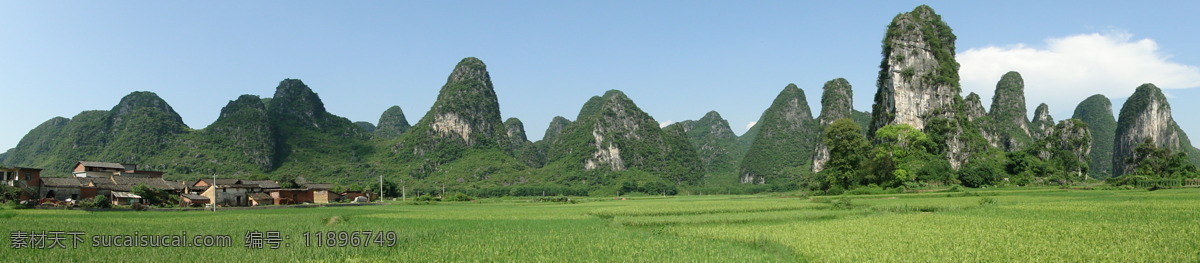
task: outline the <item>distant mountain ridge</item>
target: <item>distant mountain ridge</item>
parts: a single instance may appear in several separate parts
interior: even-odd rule
[[[805,90],[794,84],[785,85],[748,132],[738,137],[718,111],[709,111],[696,120],[687,120],[663,127],[621,90],[610,90],[583,103],[573,121],[559,115],[548,121],[544,136],[535,142],[526,136],[527,125],[540,125],[503,115],[486,63],[471,56],[456,63],[430,109],[412,125],[399,105],[383,110],[377,123],[355,122],[327,111],[318,93],[298,79],[281,80],[270,99],[247,94],[228,101],[215,122],[203,129],[191,129],[166,101],[149,91],[131,92],[109,110],[84,111],[70,118],[55,117],[31,129],[16,147],[0,155],[1,165],[44,168],[46,176],[65,176],[75,161],[88,160],[139,164],[142,169],[163,170],[171,180],[217,176],[240,178],[296,178],[344,183],[370,183],[381,177],[427,193],[440,188],[493,192],[497,195],[541,192],[614,194],[636,192],[668,194],[677,189],[707,187],[727,191],[734,187],[784,190],[797,188],[822,175],[822,167],[831,157],[823,132],[840,119],[838,136],[881,145],[874,133],[887,127],[892,136],[912,135],[924,140],[918,149],[931,157],[907,164],[876,162],[878,169],[891,171],[874,177],[913,181],[930,174],[983,174],[999,178],[971,178],[979,183],[1068,181],[1077,178],[1107,178],[1129,173],[1139,164],[1129,162],[1138,144],[1150,139],[1156,146],[1187,154],[1191,162],[1200,163],[1200,153],[1174,121],[1167,98],[1152,83],[1138,87],[1115,119],[1109,99],[1099,94],[1079,103],[1070,119],[1055,121],[1044,102],[1038,105],[1031,119],[1026,113],[1025,83],[1019,72],[1006,72],[996,84],[995,95],[987,109],[978,94],[961,95],[954,52],[955,34],[933,9],[923,5],[892,18],[883,39],[883,49],[871,113],[853,110],[851,83],[838,77],[823,84],[820,115],[814,118]],[[910,160],[894,156],[913,156],[905,138],[890,138],[894,151],[872,151],[869,160]],[[939,178],[939,183],[959,183],[958,177]],[[1044,173],[1062,173],[1072,177],[1050,177]]]

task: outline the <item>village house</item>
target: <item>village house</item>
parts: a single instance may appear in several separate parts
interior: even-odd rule
[[[138,170],[136,164],[125,164],[101,162],[81,161],[76,164],[73,173],[75,177],[101,177],[118,176],[131,177],[154,178],[162,178],[163,172],[159,171]]]
[[[142,185],[174,195],[186,192],[186,187],[181,183],[162,180],[162,172],[138,170],[136,165],[126,165],[115,163],[81,161],[76,164],[72,177],[60,178],[49,177],[45,178],[40,178],[37,184],[30,187],[36,195],[34,199],[60,201],[73,201],[91,198],[97,196],[105,196],[114,204],[125,205],[144,202],[140,196],[132,193],[134,187]]]
[[[189,193],[185,193],[180,195],[181,206],[190,207],[203,206],[210,203],[210,199],[204,196]]]
[[[232,178],[215,179],[200,179],[190,183],[185,183],[163,180],[163,172],[138,170],[137,165],[102,162],[81,161],[76,163],[71,177],[59,178],[53,177],[41,178],[41,169],[27,168],[0,168],[0,183],[23,188],[22,200],[43,200],[40,202],[60,202],[81,200],[105,195],[114,205],[146,204],[144,198],[134,193],[134,188],[141,185],[179,197],[179,206],[202,206],[208,204],[214,204],[222,206],[253,206],[273,204],[328,203],[340,199],[341,195],[329,193],[332,184],[311,183],[299,177],[299,188],[283,189],[279,183],[269,180],[244,180]]]
[[[42,185],[42,179],[40,174],[43,169],[32,168],[16,167],[6,168],[0,167],[0,183],[9,186],[21,188],[23,190],[20,198],[24,200],[27,199],[34,199],[31,195],[36,193],[39,186]]]
[[[331,198],[329,192],[332,188],[331,184],[310,183],[303,178],[298,178],[296,183],[300,184],[300,188],[280,189],[273,189],[267,191],[274,200],[275,205],[299,204],[308,203],[328,203],[332,200],[336,200],[336,195]]]
[[[222,206],[250,206],[249,197],[251,194],[261,192],[261,188],[255,184],[244,184],[242,180],[230,178],[224,179],[200,179],[191,185],[197,187],[202,187],[205,189],[199,195],[207,198],[214,204]]]

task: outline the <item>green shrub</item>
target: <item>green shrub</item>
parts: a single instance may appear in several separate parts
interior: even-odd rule
[[[832,201],[832,206],[834,209],[847,210],[852,209],[854,206],[850,198],[842,197]]]
[[[449,201],[457,201],[461,202],[470,201],[474,200],[475,198],[462,193],[454,193],[446,200]]]
[[[441,199],[439,198],[435,198],[435,197],[428,194],[425,194],[414,198],[414,201],[423,202],[437,201],[441,201]]]
[[[984,197],[979,200],[980,206],[985,206],[992,205],[996,204],[996,200],[992,198],[988,197]]]
[[[101,195],[79,201],[79,206],[85,208],[111,208],[112,204],[111,203],[106,196]]]
[[[572,203],[576,203],[576,201],[569,198],[568,197],[559,195],[560,196],[542,197],[536,197],[530,200],[532,202],[555,202]]]

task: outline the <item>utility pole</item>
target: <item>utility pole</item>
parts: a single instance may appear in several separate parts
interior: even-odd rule
[[[218,195],[217,187],[218,187],[216,182],[217,178],[216,174],[213,174],[213,180],[210,185],[210,186],[213,191],[213,200],[209,201],[212,207],[212,211],[215,212],[217,211],[217,193]]]
[[[382,203],[383,201],[383,194],[384,190],[383,181],[383,177],[381,174],[379,177],[380,186],[379,203]]]
[[[401,180],[402,190],[402,201],[406,201],[406,189],[405,180]]]

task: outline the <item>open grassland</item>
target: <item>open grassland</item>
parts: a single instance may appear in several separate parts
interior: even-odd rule
[[[530,202],[518,199],[492,199],[466,203],[442,203],[431,205],[394,204],[378,206],[198,212],[97,212],[53,210],[0,210],[0,229],[4,230],[0,259],[33,262],[89,261],[248,261],[343,261],[594,262],[991,262],[1195,262],[1200,260],[1200,189],[1147,191],[1143,190],[1112,191],[1043,189],[803,198],[768,196],[712,196],[648,197],[631,200],[594,199],[575,204]],[[74,249],[11,249],[8,235],[12,231],[43,231],[85,231],[89,236],[108,234],[148,234],[231,235],[235,246],[220,248],[96,248],[89,245]],[[396,231],[395,247],[306,247],[302,234],[320,231]],[[246,249],[243,239],[248,231],[279,231],[288,237],[282,249]]]

